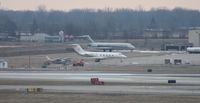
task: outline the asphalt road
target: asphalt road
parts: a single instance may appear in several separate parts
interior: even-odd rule
[[[74,81],[90,81],[90,78],[94,78],[98,77],[99,79],[104,81],[107,82],[127,83],[161,83],[165,84],[169,83],[166,81],[171,80],[176,80],[177,82],[177,84],[195,84],[200,85],[200,74],[140,74],[122,73],[98,73],[92,72],[86,73],[88,72],[83,72],[77,73],[79,72],[73,73],[53,73],[35,72],[1,72],[0,75],[0,79],[4,79],[23,80],[52,80]]]
[[[16,84],[10,85],[4,84],[0,85],[0,90],[24,90],[25,88],[34,87],[38,87],[43,88],[45,92],[64,92],[85,93],[121,93],[125,94],[144,93],[156,94],[159,93],[164,94],[168,93],[173,94],[195,94],[199,95],[200,93],[200,74],[140,74],[118,73],[94,73],[96,72],[88,73],[81,73],[83,72],[77,73],[55,73],[27,72],[1,72],[0,75],[0,82],[3,80],[15,80],[23,82],[24,80],[33,81],[31,80],[38,81],[58,81],[69,82],[73,81],[80,82],[86,82],[89,84],[85,85],[78,84],[72,85],[58,85],[54,84],[48,85],[30,85],[32,84],[26,85],[21,84],[15,85]],[[98,86],[90,85],[90,78],[92,78],[93,77],[98,77],[100,80],[105,82],[105,85]],[[168,84],[168,80],[176,80],[176,84]],[[106,85],[110,83],[115,83],[115,85]],[[128,83],[130,85],[122,85]],[[139,84],[137,83],[141,84],[136,86],[135,84]],[[159,84],[157,85],[154,84]]]

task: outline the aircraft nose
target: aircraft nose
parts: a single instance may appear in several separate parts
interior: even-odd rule
[[[131,49],[135,49],[135,46],[131,45],[130,47]]]
[[[128,56],[122,55],[123,58],[126,58]]]

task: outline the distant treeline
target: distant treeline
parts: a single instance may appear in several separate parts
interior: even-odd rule
[[[79,35],[88,34],[92,36],[97,38],[104,37],[108,37],[111,35],[121,35],[128,38],[143,34],[144,29],[160,29],[169,30],[173,31],[185,27],[195,27],[200,26],[200,12],[197,10],[189,10],[181,8],[176,8],[172,10],[164,9],[153,9],[149,11],[139,10],[125,9],[109,10],[111,9],[100,10],[86,9],[82,9],[72,10],[67,12],[61,11],[53,11],[55,10],[49,11],[43,10],[41,9],[37,11],[20,11],[4,10],[0,10],[0,33],[8,33],[11,35],[15,35],[15,32],[29,32],[33,33],[40,32],[47,33],[51,35],[57,35],[60,30],[64,30],[65,34],[74,35]]]

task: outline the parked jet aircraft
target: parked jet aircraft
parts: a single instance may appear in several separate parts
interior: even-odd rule
[[[108,50],[111,52],[113,50],[133,50],[136,48],[130,43],[115,43],[101,42],[96,42],[88,35],[85,35],[81,36],[78,37],[84,37],[88,38],[91,43],[90,42],[88,46],[90,46],[104,51],[104,53],[107,49]]]
[[[81,46],[78,44],[72,44],[72,46],[75,51],[76,52],[80,55],[82,56],[94,58],[95,60],[95,62],[101,62],[99,61],[105,59],[110,58],[126,58],[126,56],[119,52],[92,52],[83,50]]]
[[[200,47],[188,47],[187,50],[188,53],[200,53]]]
[[[62,64],[66,65],[71,63],[71,59],[69,58],[53,58],[53,59],[47,56],[46,55],[47,61],[46,63],[49,64]]]

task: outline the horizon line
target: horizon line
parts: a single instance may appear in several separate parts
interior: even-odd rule
[[[100,11],[98,10],[106,11],[106,10],[110,11],[125,10],[141,11],[145,11],[160,10],[167,10],[171,11],[177,9],[190,10],[195,11],[199,11],[200,13],[200,9],[194,9],[182,7],[177,6],[177,7],[172,8],[162,7],[152,7],[152,8],[147,10],[143,8],[140,8],[140,7],[133,9],[135,8],[114,8],[110,7],[100,8],[96,9],[98,8],[75,8],[67,10],[57,9],[47,9],[45,8],[42,10],[41,11],[48,11],[46,12],[56,11],[69,12],[75,10],[87,10]],[[4,8],[0,8],[0,10],[11,11],[40,11],[40,9],[39,8],[35,9],[22,9],[24,10],[20,9],[16,9]]]

